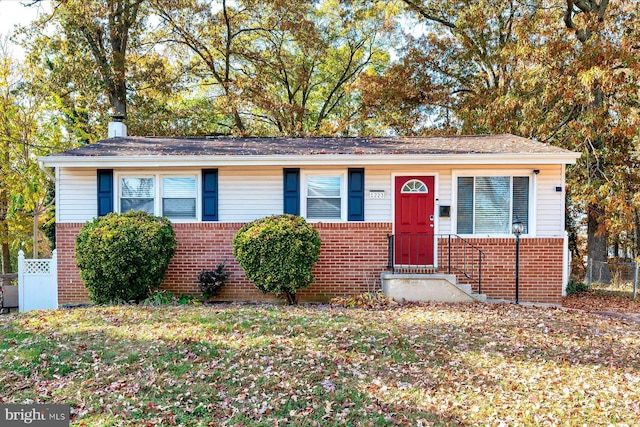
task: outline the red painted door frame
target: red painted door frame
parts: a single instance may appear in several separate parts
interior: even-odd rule
[[[394,203],[395,237],[395,265],[434,266],[434,224],[435,180],[434,176],[416,176],[396,176],[394,180],[395,199]]]

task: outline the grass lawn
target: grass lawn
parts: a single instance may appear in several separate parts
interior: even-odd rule
[[[440,425],[564,425],[568,426],[640,425],[640,324],[567,309],[476,304],[466,305],[425,304],[396,307],[384,310],[343,309],[320,306],[226,305],[222,306],[104,307],[6,315],[0,316],[0,403],[66,403],[72,406],[72,425],[102,426],[121,425],[242,425],[261,426],[406,425],[417,426]]]

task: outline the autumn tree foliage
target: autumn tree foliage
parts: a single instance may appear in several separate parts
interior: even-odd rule
[[[127,89],[128,53],[130,41],[133,32],[140,32],[145,22],[139,13],[144,0],[108,0],[94,1],[58,0],[53,2],[51,15],[40,21],[39,26],[44,27],[51,23],[58,28],[63,36],[54,36],[50,39],[73,42],[73,51],[67,53],[72,57],[77,53],[84,54],[91,58],[96,81],[106,97],[115,115],[127,117]]]
[[[588,236],[588,254],[591,259],[605,261],[612,246],[627,250],[623,253],[637,256],[640,252],[640,201],[637,147],[639,141],[640,3],[626,0],[534,0],[523,2],[504,0],[400,0],[396,2],[323,0],[319,1],[183,0],[170,2],[157,0],[54,0],[38,20],[13,35],[26,50],[29,72],[20,74],[43,113],[35,116],[50,119],[31,144],[53,146],[86,144],[105,137],[109,111],[123,116],[132,135],[344,135],[513,133],[581,152],[583,157],[568,172],[569,206],[573,217],[583,220]],[[5,203],[0,203],[0,218],[4,215]],[[27,126],[12,120],[12,126]]]
[[[530,2],[490,1],[464,2],[458,1],[404,0],[404,4],[415,21],[424,27],[419,35],[407,35],[402,57],[382,74],[368,76],[360,80],[364,106],[399,133],[514,133],[584,153],[577,165],[570,169],[568,189],[575,209],[586,213],[589,258],[599,261],[607,260],[607,235],[626,240],[638,227],[638,185],[637,152],[639,116],[638,85],[640,81],[639,48],[639,7],[637,2],[615,1],[536,1]],[[634,256],[639,252],[639,241],[635,235]]]
[[[45,238],[41,234],[40,227],[46,219],[51,219],[51,198],[49,194],[53,183],[39,168],[37,157],[68,148],[67,140],[62,135],[62,129],[55,114],[51,112],[52,104],[49,98],[40,92],[25,76],[37,74],[37,70],[17,60],[4,40],[0,40],[0,248],[2,273],[9,273],[12,269],[12,258],[19,249],[19,244],[24,244],[23,249],[31,251],[33,258],[38,258],[40,252],[48,253],[49,248]]]
[[[190,66],[207,87],[207,95],[213,99],[222,116],[220,133],[282,135],[351,133],[357,121],[359,107],[350,88],[365,71],[385,66],[390,58],[384,44],[387,34],[393,27],[385,1],[363,5],[332,0],[291,2],[283,0],[218,2],[195,0],[172,3],[153,0],[154,9],[162,21],[161,38],[174,48],[181,47],[191,52]]]

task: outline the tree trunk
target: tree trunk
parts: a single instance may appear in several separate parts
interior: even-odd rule
[[[290,305],[295,305],[297,302],[297,297],[296,293],[292,293],[287,291],[285,291],[285,295],[288,303]]]
[[[7,216],[8,202],[5,189],[0,188],[0,240],[1,252],[0,261],[2,274],[6,274],[11,273],[11,263],[9,245],[9,234],[8,225],[6,220]]]
[[[12,272],[10,255],[9,244],[5,242],[1,243],[2,261],[2,269],[1,274],[7,274]],[[6,230],[6,223],[0,223],[0,235],[4,235],[5,230],[2,229],[5,228]]]
[[[595,282],[608,283],[611,277],[607,262],[608,258],[607,247],[607,239],[606,232],[600,230],[599,209],[593,205],[589,205],[587,215],[588,215],[587,224],[588,253],[589,265],[587,274],[591,274],[590,282]]]
[[[640,215],[637,208],[634,211],[634,221],[635,225],[634,234],[634,244],[632,248],[632,258],[634,259],[639,256],[640,252]]]
[[[1,245],[1,274],[7,274],[12,272],[11,263],[9,243],[9,237],[8,228],[6,220],[0,220],[0,239]]]
[[[122,96],[122,95],[118,93],[114,93],[109,96],[111,106],[116,116],[120,116],[126,119],[127,115],[127,111],[126,96]]]
[[[37,203],[36,203],[34,210],[33,233],[33,259],[38,259],[38,233],[39,213],[38,211],[39,207]]]
[[[233,113],[234,121],[237,128],[241,133],[245,133],[246,129],[243,122],[241,117],[237,109],[234,108]]]

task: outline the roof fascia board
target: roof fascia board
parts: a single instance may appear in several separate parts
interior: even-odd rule
[[[282,155],[260,156],[256,155],[212,156],[133,156],[127,157],[105,156],[49,156],[38,159],[46,166],[57,167],[139,167],[162,166],[215,166],[298,165],[395,165],[418,164],[431,165],[454,164],[482,165],[491,164],[501,165],[506,164],[574,164],[581,153],[567,152],[569,153],[533,153],[511,154],[476,154],[418,155],[414,154],[402,155]]]

